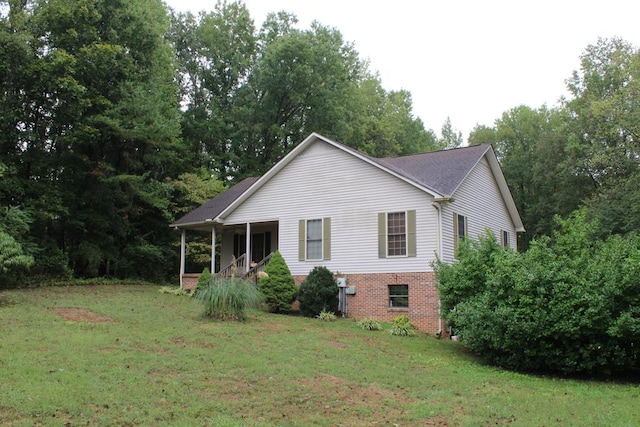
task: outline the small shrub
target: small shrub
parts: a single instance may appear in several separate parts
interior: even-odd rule
[[[339,290],[334,280],[333,275],[326,267],[318,266],[313,269],[301,285],[298,294],[298,299],[300,303],[300,310],[303,315],[309,317],[314,317],[323,311],[334,309],[338,307],[338,296]]]
[[[279,251],[276,251],[265,268],[265,275],[259,275],[258,289],[262,294],[267,305],[270,311],[276,313],[289,310],[297,295],[298,289],[286,263]]]
[[[181,288],[177,287],[164,286],[160,288],[159,292],[165,294],[169,294],[181,296],[188,295],[188,292]]]
[[[365,330],[374,331],[378,331],[383,329],[382,326],[377,320],[369,318],[364,318],[357,322],[357,324],[361,329]]]
[[[254,284],[249,281],[238,278],[221,278],[212,277],[207,285],[202,287],[196,288],[193,298],[203,304],[203,316],[223,320],[244,320],[246,317],[246,310],[250,308],[257,308],[263,301],[263,297]]]
[[[204,269],[198,278],[196,286],[192,295],[196,294],[198,290],[208,286],[212,276],[209,269],[205,267]]]
[[[335,313],[328,311],[323,310],[316,316],[319,320],[328,322],[335,321],[337,318],[335,314]]]
[[[395,318],[391,327],[390,331],[389,331],[391,335],[400,336],[410,336],[415,335],[415,331],[413,326],[410,322],[408,316],[404,315],[400,315]]]

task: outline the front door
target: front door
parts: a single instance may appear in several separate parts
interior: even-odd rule
[[[251,233],[251,259],[248,261],[259,262],[265,258],[271,251],[271,232],[265,232],[261,233]],[[244,234],[234,234],[234,246],[233,253],[236,259],[246,253],[246,239]]]

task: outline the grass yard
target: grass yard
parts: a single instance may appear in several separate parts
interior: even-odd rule
[[[200,307],[187,297],[159,293],[159,287],[106,285],[7,291],[0,294],[0,426],[156,425],[192,426],[396,426],[480,426],[497,425],[532,426],[572,425],[589,426],[634,426],[640,424],[639,384],[569,380],[527,376],[485,366],[462,350],[461,344],[422,335],[408,338],[361,330],[349,319],[329,323],[293,316],[253,313],[245,323],[208,321],[199,317]]]

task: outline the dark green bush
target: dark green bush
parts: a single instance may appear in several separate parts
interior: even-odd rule
[[[338,298],[339,290],[337,286],[332,273],[326,267],[318,266],[313,269],[302,283],[298,293],[298,300],[300,303],[300,310],[303,315],[309,317],[314,317],[318,315],[323,311],[332,311],[337,309],[338,305]]]
[[[205,288],[205,287],[209,285],[212,276],[209,269],[205,267],[202,272],[198,277],[196,287],[194,291],[194,295],[200,290]]]
[[[265,301],[271,312],[280,312],[290,310],[292,304],[296,298],[298,290],[292,275],[284,259],[278,250],[276,251],[269,262],[264,271],[268,276],[261,277],[258,286],[259,291],[263,294]]]
[[[586,220],[584,211],[579,211],[566,221],[557,220],[559,227],[553,239],[545,238],[533,242],[526,253],[517,253],[501,248],[490,235],[469,244],[469,249],[458,252],[459,262],[452,265],[437,264],[436,268],[443,305],[447,302],[446,317],[464,344],[475,353],[500,366],[516,370],[546,373],[581,374],[601,374],[620,373],[638,369],[640,333],[640,239],[635,236],[624,238],[616,236],[603,241],[592,238],[597,225]],[[470,276],[478,280],[475,290],[470,285]]]

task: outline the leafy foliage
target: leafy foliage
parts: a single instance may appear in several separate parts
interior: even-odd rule
[[[357,323],[358,327],[359,327],[364,330],[375,331],[379,331],[383,329],[382,325],[377,320],[370,318],[362,318],[364,319],[360,319]]]
[[[338,305],[338,298],[339,290],[334,279],[332,272],[323,266],[316,266],[309,274],[305,280],[301,283],[298,295],[298,300],[300,303],[300,310],[303,315],[309,317],[313,317],[318,315],[323,311],[335,309]]]
[[[193,296],[194,300],[199,301],[203,307],[203,316],[223,320],[246,320],[246,311],[251,308],[257,308],[263,301],[263,296],[252,282],[238,278],[223,278],[211,277],[207,286],[197,289]]]
[[[337,317],[334,312],[330,311],[322,310],[316,317],[318,320],[328,322],[334,321],[338,318]]]
[[[291,310],[291,304],[295,301],[298,291],[297,287],[289,269],[284,259],[278,250],[276,251],[267,265],[264,270],[267,275],[261,277],[258,284],[258,288],[264,296],[266,304],[271,312],[279,312]]]
[[[495,364],[515,370],[569,374],[582,373],[611,373],[637,369],[640,298],[637,291],[637,278],[640,271],[640,239],[634,235],[627,238],[615,236],[604,241],[593,238],[598,224],[586,220],[586,212],[582,209],[566,220],[557,219],[558,227],[553,240],[546,238],[533,241],[527,253],[517,253],[500,247],[493,236],[487,235],[457,255],[461,262],[451,265],[437,264],[436,269],[447,322],[452,326],[466,347]]]
[[[400,315],[393,319],[391,328],[389,331],[390,334],[396,336],[411,336],[415,335],[415,330],[414,326],[410,322],[409,317],[405,315]]]
[[[209,269],[205,267],[201,274],[198,277],[196,287],[194,290],[194,295],[199,291],[197,290],[203,289],[207,286],[208,286],[211,280],[212,276]]]

